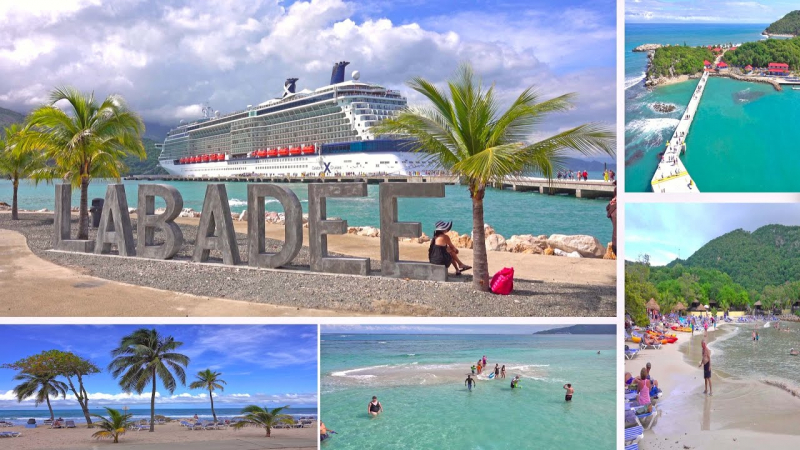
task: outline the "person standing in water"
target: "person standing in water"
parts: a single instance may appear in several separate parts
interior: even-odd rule
[[[510,384],[511,389],[517,388],[520,378],[519,375],[516,375],[512,380]]]
[[[382,404],[379,402],[376,396],[372,396],[372,400],[368,405],[368,414],[373,417],[374,417],[383,412]]]
[[[506,372],[505,365],[503,365],[501,369],[501,378],[505,379],[506,377]]]
[[[483,365],[485,368],[487,364],[487,360],[485,355],[483,355],[482,360]]]
[[[700,363],[697,367],[703,366],[704,370],[704,394],[712,395],[711,370],[711,366],[710,351],[705,340],[701,341],[702,353],[702,358]]]
[[[500,372],[499,364],[496,364],[494,369],[495,379],[499,378]]]
[[[471,370],[472,374],[475,374],[476,372],[476,367],[474,364],[471,366]]]
[[[572,399],[574,393],[574,389],[571,384],[567,383],[562,387],[566,390],[565,401],[569,403]]]
[[[470,392],[472,391],[473,385],[476,385],[476,380],[471,377],[471,375],[468,375],[467,379],[465,380],[465,384]]]

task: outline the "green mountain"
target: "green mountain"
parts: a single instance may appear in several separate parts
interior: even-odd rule
[[[768,225],[751,232],[740,229],[732,231],[710,241],[698,250],[685,261],[675,260],[667,266],[672,267],[678,264],[688,267],[715,269],[727,274],[736,282],[748,289],[760,291],[767,285],[777,286],[800,279],[800,226]]]
[[[124,161],[129,168],[128,175],[153,174],[168,174],[165,170],[158,165],[158,158],[160,151],[156,149],[154,141],[148,138],[144,138],[142,141],[144,145],[147,156],[146,160],[141,160],[137,157],[130,156]]]
[[[768,26],[766,30],[762,34],[766,35],[773,34],[792,35],[797,36],[800,32],[800,10],[794,11],[787,14],[782,18]]]
[[[24,115],[11,110],[0,107],[0,137],[4,133],[3,129],[8,126],[14,123],[19,123],[23,122],[25,117]]]
[[[748,65],[755,67],[767,67],[769,63],[774,62],[788,63],[791,69],[796,70],[800,67],[800,37],[794,37],[790,39],[769,39],[752,42],[748,42],[741,45],[734,51],[728,51],[723,58],[729,65],[741,67]]]
[[[537,332],[533,334],[588,334],[592,335],[607,334],[616,334],[617,330],[617,325],[576,325],[572,326],[552,329]]]
[[[666,46],[654,50],[653,55],[647,70],[647,75],[649,79],[654,79],[660,77],[673,77],[681,75],[691,75],[699,73],[704,70],[704,60],[714,61],[714,57],[711,51],[706,47],[670,46]]]

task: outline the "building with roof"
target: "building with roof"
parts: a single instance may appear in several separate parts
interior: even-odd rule
[[[788,63],[779,63],[771,62],[768,66],[768,73],[771,75],[789,75],[789,67]]]

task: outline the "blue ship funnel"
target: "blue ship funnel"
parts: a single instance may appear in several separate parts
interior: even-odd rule
[[[285,97],[290,94],[294,94],[296,89],[295,84],[297,80],[298,82],[298,78],[287,78],[284,85],[284,90],[283,97]]]
[[[344,78],[345,72],[344,74],[345,67],[350,63],[346,61],[342,61],[334,64],[332,71],[331,79],[330,84],[335,84],[344,82]]]

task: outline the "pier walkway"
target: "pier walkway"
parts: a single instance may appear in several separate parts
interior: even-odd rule
[[[350,176],[331,175],[326,177],[314,176],[299,177],[295,176],[280,176],[276,177],[265,175],[195,177],[174,175],[134,175],[125,177],[126,180],[154,181],[187,181],[222,182],[279,183],[320,183],[343,182],[365,182],[369,184],[378,184],[384,182],[435,183],[442,183],[452,185],[461,184],[459,177],[451,175],[428,175],[410,176],[388,175]],[[600,180],[577,181],[571,180],[549,180],[545,178],[525,177],[508,177],[502,182],[495,183],[491,186],[498,189],[508,189],[521,192],[532,191],[550,195],[561,194],[573,195],[579,198],[586,198],[613,197],[614,184]]]
[[[680,158],[680,154],[686,151],[685,142],[708,81],[709,72],[705,72],[702,76],[677,127],[665,148],[664,154],[656,170],[651,182],[652,192],[661,193],[699,192],[698,189]]]

